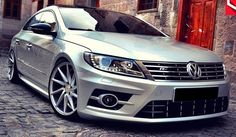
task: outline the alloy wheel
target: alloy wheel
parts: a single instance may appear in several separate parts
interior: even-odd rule
[[[7,72],[8,76],[8,79],[11,80],[12,80],[14,76],[15,66],[15,62],[14,53],[12,52],[9,53],[8,62],[8,74]]]
[[[76,75],[71,64],[68,62],[64,62],[60,64],[54,69],[50,81],[49,93],[51,102],[54,108],[60,115],[65,116],[69,116],[73,114],[77,109],[77,102],[78,96],[77,92]]]

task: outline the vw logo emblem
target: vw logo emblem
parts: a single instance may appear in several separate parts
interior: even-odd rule
[[[193,62],[189,62],[187,65],[187,70],[188,74],[193,78],[191,79],[198,79],[201,77],[202,71],[201,73],[201,68],[199,67],[197,63]]]

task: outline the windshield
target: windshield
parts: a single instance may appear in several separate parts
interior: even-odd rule
[[[148,24],[141,20],[135,17],[129,15],[116,12],[109,11],[97,9],[87,8],[67,8],[61,7],[60,10],[63,19],[66,27],[71,30],[75,30],[94,31],[107,32],[126,33],[133,34],[150,35],[161,36],[165,36],[164,34]]]

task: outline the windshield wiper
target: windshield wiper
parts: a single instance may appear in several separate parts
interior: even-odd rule
[[[70,30],[76,30],[89,31],[95,31],[91,29],[86,29],[78,28],[67,28]]]

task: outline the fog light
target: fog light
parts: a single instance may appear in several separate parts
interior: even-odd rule
[[[100,100],[99,101],[100,104],[106,107],[110,107],[109,108],[116,106],[118,102],[118,99],[115,95],[111,94],[103,94],[99,96]]]

